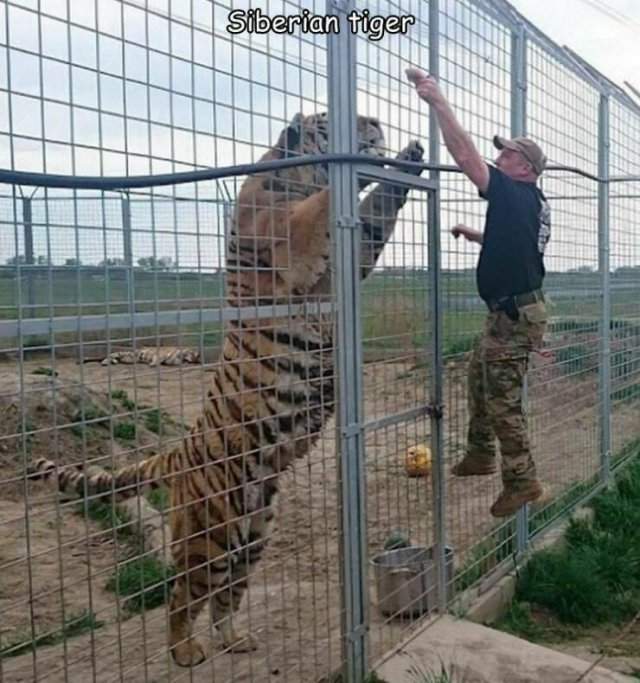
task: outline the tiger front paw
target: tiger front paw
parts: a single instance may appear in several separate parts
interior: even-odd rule
[[[417,140],[413,140],[397,155],[397,159],[403,161],[422,162],[423,160],[425,150],[421,143]],[[419,168],[407,167],[408,168],[401,169],[408,173],[420,175],[423,169]]]

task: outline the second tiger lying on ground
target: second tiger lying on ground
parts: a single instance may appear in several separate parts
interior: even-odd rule
[[[119,364],[134,364],[138,363],[147,364],[152,367],[160,365],[177,366],[190,363],[195,364],[200,363],[200,353],[192,349],[181,347],[143,347],[138,349],[132,350],[115,351],[103,358],[87,358],[83,359],[82,363],[99,362],[104,366]]]
[[[278,474],[310,450],[333,411],[334,391],[333,342],[333,316],[306,312],[288,317],[228,322],[219,366],[213,374],[205,409],[178,449],[111,472],[84,473],[75,467],[57,468],[53,461],[40,459],[33,468],[43,476],[56,475],[60,490],[97,493],[117,490],[116,499],[136,495],[146,486],[165,485],[170,489],[172,552],[177,573],[170,600],[170,644],[175,662],[186,667],[200,663],[205,657],[201,644],[191,635],[193,622],[207,600],[226,647],[239,652],[257,647],[250,634],[236,634],[230,617],[240,604],[251,567],[262,554],[273,515],[271,505],[278,488]],[[228,246],[227,265],[228,305],[234,306],[326,300],[331,291],[328,167],[322,164],[296,167],[247,177],[239,194]],[[361,277],[368,275],[393,231],[398,213],[406,201],[408,187],[381,182],[360,203]],[[263,160],[327,152],[328,114],[295,117]],[[377,119],[358,117],[359,151],[381,156],[385,139]],[[398,158],[420,162],[424,152],[419,142],[411,142]]]

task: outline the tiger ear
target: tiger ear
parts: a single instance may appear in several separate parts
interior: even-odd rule
[[[302,113],[297,113],[290,122],[288,126],[283,131],[278,142],[278,147],[282,152],[282,157],[285,158],[293,156],[293,152],[300,143],[303,118],[304,118]]]

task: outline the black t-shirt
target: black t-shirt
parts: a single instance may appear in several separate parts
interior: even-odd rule
[[[534,183],[515,181],[493,166],[489,166],[490,180],[487,192],[479,195],[488,200],[488,206],[482,246],[476,273],[478,291],[482,299],[486,300],[533,291],[541,287],[545,273],[543,254],[550,235],[550,210],[544,194]]]

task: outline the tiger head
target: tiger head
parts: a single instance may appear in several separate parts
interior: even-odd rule
[[[327,111],[305,116],[301,113],[296,114],[288,125],[281,133],[275,147],[280,158],[289,158],[305,155],[329,153],[329,120]],[[299,166],[275,172],[279,180],[310,188],[313,193],[328,185],[329,179],[328,164],[316,164],[317,165]],[[357,116],[358,153],[374,156],[384,156],[384,135],[379,121],[375,118],[364,116]]]

